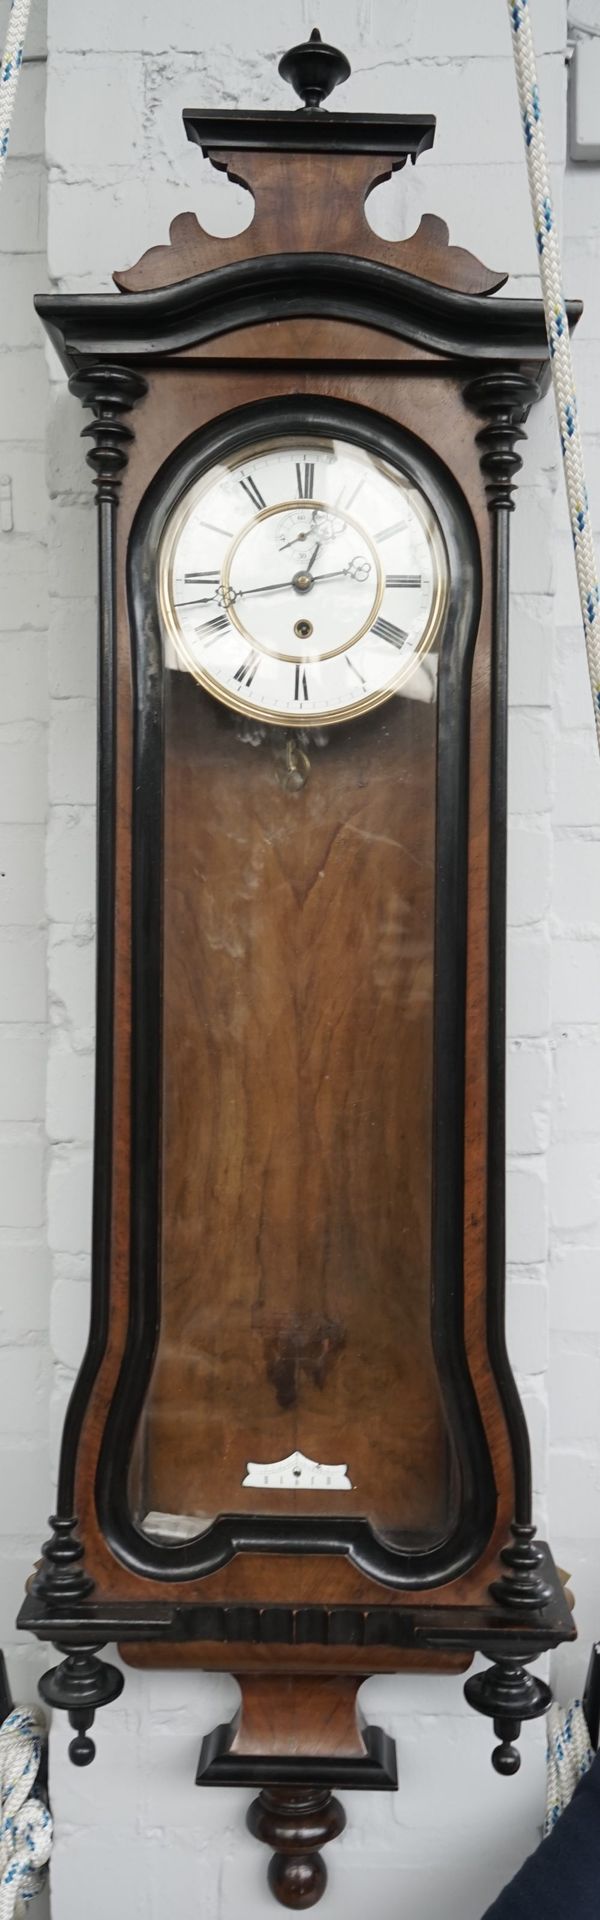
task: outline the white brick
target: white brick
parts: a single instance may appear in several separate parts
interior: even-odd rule
[[[528,1429],[531,1453],[534,1504],[536,1508],[540,1500],[546,1497],[548,1490],[549,1413],[547,1392],[538,1379],[529,1386],[520,1383],[521,1398]]]
[[[551,966],[551,983],[552,1017],[554,1021],[570,1024],[600,1022],[600,943],[592,939],[575,939],[555,938],[552,943]]]
[[[48,1067],[47,1108],[47,1128],[50,1139],[57,1141],[75,1140],[88,1141],[92,1138],[94,1078],[94,1059],[91,1050],[75,1049],[60,1030],[55,1030],[51,1040]]]
[[[49,1466],[52,1483],[55,1485],[58,1477],[63,1431],[74,1380],[74,1376],[71,1370],[66,1370],[56,1361],[53,1371],[48,1418]]]
[[[0,1120],[22,1121],[43,1119],[45,1098],[46,1037],[44,1031],[20,1026],[0,1025]]]
[[[554,638],[551,596],[519,595],[512,593],[510,609],[509,681],[509,700],[512,706],[551,706]]]
[[[111,1903],[111,1891],[118,1883],[124,1911],[134,1915],[140,1889],[140,1866],[137,1847],[132,1844],[132,1826],[120,1827],[119,1801],[105,1831],[90,1832],[86,1829],[59,1832],[53,1848],[51,1867],[51,1895],[54,1912],[69,1912],[74,1887],[86,1876],[86,1920],[105,1920]],[[193,1912],[193,1901],[202,1885],[202,1920],[217,1920],[216,1894],[219,1874],[216,1858],[210,1874],[202,1851],[174,1832],[143,1837],[143,1882],[145,1911],[149,1920],[162,1910],[153,1900],[156,1891],[164,1912],[165,1888],[176,1885],[183,1901]],[[111,1794],[111,1773],[102,1763],[102,1725],[99,1721],[97,1738],[96,1779],[98,1793]],[[66,1747],[69,1734],[63,1723],[62,1744]],[[113,1709],[103,1709],[104,1725]],[[61,1735],[58,1729],[55,1737],[57,1745]]]
[[[521,486],[518,490],[511,531],[510,581],[513,592],[527,594],[545,594],[552,590],[554,583],[554,544],[548,537],[550,504],[547,493],[538,487]]]
[[[591,1037],[581,1036],[558,1043],[555,1054],[553,1096],[553,1137],[557,1140],[580,1135],[600,1135],[600,1040],[593,1041]]]
[[[66,381],[51,389],[46,442],[46,474],[48,490],[51,497],[60,497],[75,492],[91,498],[93,485],[91,472],[86,460],[87,443],[82,437],[82,429],[89,419],[87,412],[82,412],[81,405],[69,392]]]
[[[53,712],[50,734],[50,761],[49,770],[50,798],[53,803],[75,803],[94,804],[96,787],[96,707],[90,703],[72,699],[61,701]]]
[[[96,641],[97,613],[95,601],[87,599],[54,599],[52,603],[48,637],[49,659],[49,690],[54,699],[71,697],[93,699],[96,689]]]
[[[56,502],[50,510],[48,518],[49,549],[48,554],[48,575],[50,591],[61,596],[67,581],[70,597],[85,597],[95,592],[97,575],[96,532],[96,516],[92,498],[84,505]]]
[[[596,931],[600,917],[600,840],[571,837],[556,841],[555,850],[552,902],[554,914],[565,929],[579,925],[584,930]]]
[[[33,722],[0,726],[0,817],[4,822],[41,823],[45,820],[47,795],[46,738],[43,729]]]
[[[47,508],[43,456],[37,444],[24,447],[8,443],[0,447],[0,467],[10,478],[14,530],[17,534],[30,533],[37,535],[44,530]]]
[[[564,1541],[600,1540],[600,1460],[596,1453],[586,1453],[580,1448],[575,1446],[567,1448],[550,1448],[550,1510],[553,1528]]]
[[[50,930],[48,953],[50,1008],[53,1024],[71,1027],[78,1033],[89,1033],[94,1019],[95,960],[92,925],[89,917],[82,916],[76,928],[60,927]]]
[[[549,1023],[550,995],[550,969],[551,949],[547,934],[541,930],[522,932],[510,928],[508,937],[507,1002],[507,1027],[510,1036],[525,1036],[533,1038],[545,1034]]]
[[[0,352],[0,401],[3,437],[7,440],[26,440],[39,441],[43,432],[46,392],[45,360],[41,346],[33,346],[20,351],[15,348]]]
[[[3,302],[2,307],[2,342],[5,347],[41,347],[43,343],[42,327],[33,305],[34,295],[48,290],[48,280],[45,250],[38,252],[2,255]],[[40,422],[40,440],[44,423]]]
[[[566,627],[577,628],[581,621],[581,615],[576,573],[573,554],[573,541],[569,526],[563,529],[557,528],[554,535],[556,590],[555,609],[555,617],[557,628]]]
[[[557,1245],[553,1250],[549,1278],[549,1308],[551,1325],[559,1331],[593,1335],[600,1335],[600,1256],[597,1248]]]
[[[13,534],[5,547],[0,542],[0,633],[14,634],[18,632],[44,628],[48,613],[47,559],[45,547],[35,544],[31,538],[22,539]]]
[[[95,57],[87,49],[84,53],[72,56],[68,63],[51,64],[49,70],[46,126],[48,163],[64,169],[66,160],[69,178],[89,178],[91,174],[121,168],[132,170],[141,164],[142,155],[144,103],[142,89],[142,74],[139,64],[125,62],[117,55],[107,58]],[[65,116],[69,127],[68,148],[65,152]],[[107,142],[107,127],[111,136]]]
[[[48,1181],[48,1224],[49,1244],[53,1249],[75,1252],[87,1252],[90,1246],[92,1161],[91,1152],[88,1148],[66,1149],[58,1148],[52,1153]]]
[[[549,833],[523,826],[511,825],[508,834],[508,919],[512,927],[528,926],[540,921],[547,911],[550,899],[552,856],[552,841]]]
[[[47,1391],[49,1371],[49,1354],[46,1350],[30,1346],[0,1348],[0,1435],[32,1434],[45,1431],[47,1424]]]
[[[24,929],[12,928],[0,929],[0,1005],[5,1021],[40,1021],[46,1017],[46,986],[45,943],[43,934]]]
[[[19,1634],[19,1644],[13,1647],[6,1645],[6,1654],[8,1678],[12,1696],[18,1704],[30,1705],[41,1708],[37,1689],[40,1677],[48,1665],[48,1649],[32,1639]],[[39,1920],[49,1920],[48,1889],[44,1888],[36,1897],[39,1905]]]
[[[598,383],[600,379],[600,339],[588,339],[576,336],[574,348],[575,375],[576,379],[578,407],[582,420],[587,423],[596,416]],[[597,504],[592,500],[592,508]]]
[[[89,1287],[79,1282],[65,1280],[55,1282],[52,1293],[50,1332],[52,1348],[57,1360],[71,1369],[77,1368],[83,1355],[89,1327],[90,1307]]]
[[[2,1501],[0,1505],[0,1535],[12,1536],[23,1531],[40,1539],[44,1537],[51,1497],[47,1442],[37,1439],[28,1441],[0,1439],[0,1484],[2,1488]]]
[[[507,1150],[513,1154],[539,1153],[547,1146],[550,1124],[551,1061],[548,1047],[517,1042],[510,1046],[507,1063]]]
[[[6,926],[36,924],[43,917],[44,829],[40,826],[5,825],[0,827],[0,923]]]
[[[548,1363],[548,1289],[542,1280],[517,1277],[511,1274],[507,1291],[507,1338],[510,1357],[513,1366],[521,1378],[545,1373]]]
[[[554,1333],[551,1342],[549,1385],[552,1410],[552,1439],[554,1445],[584,1443],[589,1441],[600,1442],[600,1339],[593,1348],[587,1331],[585,1335]]]
[[[547,1193],[542,1161],[541,1165],[521,1164],[508,1166],[507,1175],[507,1257],[510,1263],[526,1265],[544,1260],[546,1252],[547,1222]]]
[[[426,55],[439,60],[444,56],[471,56],[476,52],[495,62],[489,71],[495,73],[497,57],[506,53],[506,22],[489,3],[480,5],[474,13],[470,0],[455,0],[451,10],[447,6],[432,4],[417,7],[411,53],[412,57]],[[563,51],[565,43],[565,0],[543,0],[543,5],[536,7],[534,20],[537,56],[549,51]],[[488,88],[486,84],[485,96],[488,101]]]
[[[20,634],[0,636],[0,705],[3,722],[7,724],[21,720],[45,720],[47,711],[46,666],[46,637],[36,633],[20,633]]]
[[[551,1148],[548,1157],[550,1206],[551,1224],[562,1234],[600,1226],[600,1158],[597,1142],[563,1140]]]
[[[549,719],[522,712],[511,712],[509,725],[508,793],[511,813],[543,813],[551,808],[553,788],[553,757],[551,728]]]
[[[0,1343],[5,1344],[31,1338],[38,1340],[43,1333],[47,1336],[49,1283],[47,1250],[43,1230],[35,1237],[24,1240],[23,1229],[19,1227],[14,1238],[10,1231],[3,1230],[0,1239]]]
[[[34,1561],[39,1555],[39,1542],[32,1537],[29,1545],[23,1546],[21,1539],[0,1539],[0,1642],[5,1644],[13,1638],[15,1619],[23,1599],[26,1581],[30,1575]]]
[[[0,1130],[0,1226],[38,1226],[43,1218],[43,1194],[44,1142],[39,1129],[17,1125],[10,1127],[5,1123]]]
[[[94,902],[95,849],[95,818],[93,808],[55,807],[50,817],[47,842],[47,901],[50,918],[60,922],[69,921],[77,915],[91,913]]]
[[[592,724],[591,697],[588,692],[589,710],[589,726],[584,734],[568,734],[559,741],[556,764],[555,817],[557,824],[567,826],[600,825],[600,768],[597,744]]]
[[[34,160],[9,160],[3,184],[2,207],[0,211],[0,254],[27,254],[40,251],[44,244],[45,210],[45,183],[39,167]]]
[[[21,68],[10,137],[9,164],[18,158],[43,155],[43,147],[45,87],[45,70],[42,63],[36,64],[27,58]],[[29,32],[26,44],[26,56],[29,55]]]

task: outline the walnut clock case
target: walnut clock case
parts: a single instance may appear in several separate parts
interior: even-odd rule
[[[315,34],[280,63],[305,105],[286,112],[185,112],[187,135],[255,197],[249,231],[217,241],[187,214],[106,296],[43,296],[36,304],[84,407],[99,519],[98,975],[92,1314],[88,1346],[66,1419],[56,1514],[19,1623],[60,1650],[61,1662],[41,1682],[44,1700],[69,1711],[74,1762],[91,1760],[93,1711],[121,1691],[122,1675],[98,1651],[115,1638],[126,1661],[233,1670],[241,1682],[241,1713],[202,1742],[197,1783],[257,1786],[248,1824],[273,1849],[269,1884],[284,1905],[311,1906],[326,1884],[320,1847],[345,1825],[333,1787],[395,1788],[393,1741],[355,1716],[359,1683],[372,1672],[467,1669],[476,1650],[492,1663],[465,1684],[469,1701],[495,1721],[497,1770],[516,1770],[519,1723],[545,1711],[550,1693],[526,1663],[574,1633],[560,1577],[532,1524],[528,1438],[504,1339],[505,815],[509,524],[526,418],[549,379],[542,306],[494,296],[503,279],[454,246],[432,215],[403,243],[378,240],[363,211],[371,187],[433,144],[433,119],[332,113],[321,104],[350,67]]]

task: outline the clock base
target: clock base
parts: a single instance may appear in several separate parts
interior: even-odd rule
[[[260,1786],[260,1791],[248,1809],[247,1822],[251,1834],[274,1849],[267,1873],[270,1889],[280,1904],[299,1911],[319,1903],[327,1883],[327,1870],[320,1853],[324,1845],[342,1832],[347,1822],[344,1809],[333,1793],[333,1787],[394,1789],[398,1786],[394,1742],[379,1727],[365,1727],[355,1701],[363,1676],[259,1675],[237,1677],[242,1693],[242,1704],[230,1723],[213,1729],[202,1742],[196,1779],[198,1785]]]

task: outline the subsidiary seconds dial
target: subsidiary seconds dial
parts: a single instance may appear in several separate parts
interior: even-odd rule
[[[445,551],[436,520],[423,493],[405,473],[349,440],[306,437],[250,445],[230,463],[214,466],[188,489],[167,526],[160,554],[160,598],[167,645],[167,664],[185,668],[223,703],[274,724],[307,726],[344,719],[372,708],[413,681],[412,693],[431,698],[435,681],[418,670],[437,637],[448,588]]]

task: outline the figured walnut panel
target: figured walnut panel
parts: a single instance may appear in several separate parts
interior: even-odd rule
[[[151,247],[132,268],[116,271],[112,277],[120,291],[132,293],[173,285],[234,262],[282,252],[321,252],[346,254],[390,265],[437,285],[470,294],[489,294],[504,284],[508,274],[491,270],[464,248],[450,246],[447,223],[433,214],[423,214],[417,232],[405,240],[389,241],[376,234],[365,216],[364,205],[374,187],[392,176],[394,162],[373,155],[245,153],[211,157],[212,164],[251,192],[256,206],[251,224],[243,232],[221,238],[204,231],[194,212],[181,213],[171,223],[169,244]]]
[[[448,1465],[430,1332],[430,1265],[435,709],[407,696],[349,727],[332,728],[327,745],[309,744],[310,776],[301,792],[286,791],[282,732],[269,730],[260,747],[184,673],[170,672],[165,795],[163,1213],[162,1325],[145,1426],[146,1507],[209,1516],[221,1510],[364,1512],[385,1526],[436,1533],[447,1523]],[[348,1463],[355,1491],[334,1495],[264,1493],[241,1487],[247,1461],[281,1459],[297,1447],[317,1461]]]
[[[76,1500],[86,1544],[86,1560],[103,1596],[198,1599],[219,1604],[230,1600],[269,1603],[373,1604],[374,1583],[343,1557],[238,1555],[230,1564],[196,1582],[147,1580],[115,1560],[100,1530],[94,1494],[96,1465],[108,1408],[120,1368],[127,1327],[130,1232],[129,1128],[130,1124],[131,693],[130,642],[123,583],[126,546],[133,517],[148,481],[184,436],[229,407],[289,390],[356,400],[394,418],[435,447],[457,475],[474,511],[484,555],[484,582],[489,570],[489,522],[470,412],[447,368],[422,376],[375,369],[368,361],[370,345],[378,337],[364,328],[364,367],[280,368],[175,366],[149,374],[150,397],[136,416],[136,434],[123,484],[119,524],[119,730],[117,938],[117,1006],[111,1319],[107,1353],[94,1387],[78,1454]],[[486,981],[489,747],[489,596],[484,592],[481,628],[474,660],[469,815],[469,941],[467,1001],[467,1082],[465,1184],[465,1335],[468,1355],[494,1463],[499,1494],[496,1526],[486,1554],[474,1569],[437,1593],[440,1606],[448,1597],[469,1607],[479,1604],[501,1567],[498,1559],[514,1504],[511,1462],[504,1419],[486,1352],[485,1282],[486,1260],[486,1203],[487,985]],[[371,1650],[370,1667],[398,1670],[414,1658],[396,1647]],[[386,1603],[401,1608],[427,1606],[427,1592],[386,1591]],[[229,1665],[230,1648],[215,1651],[215,1665]]]

